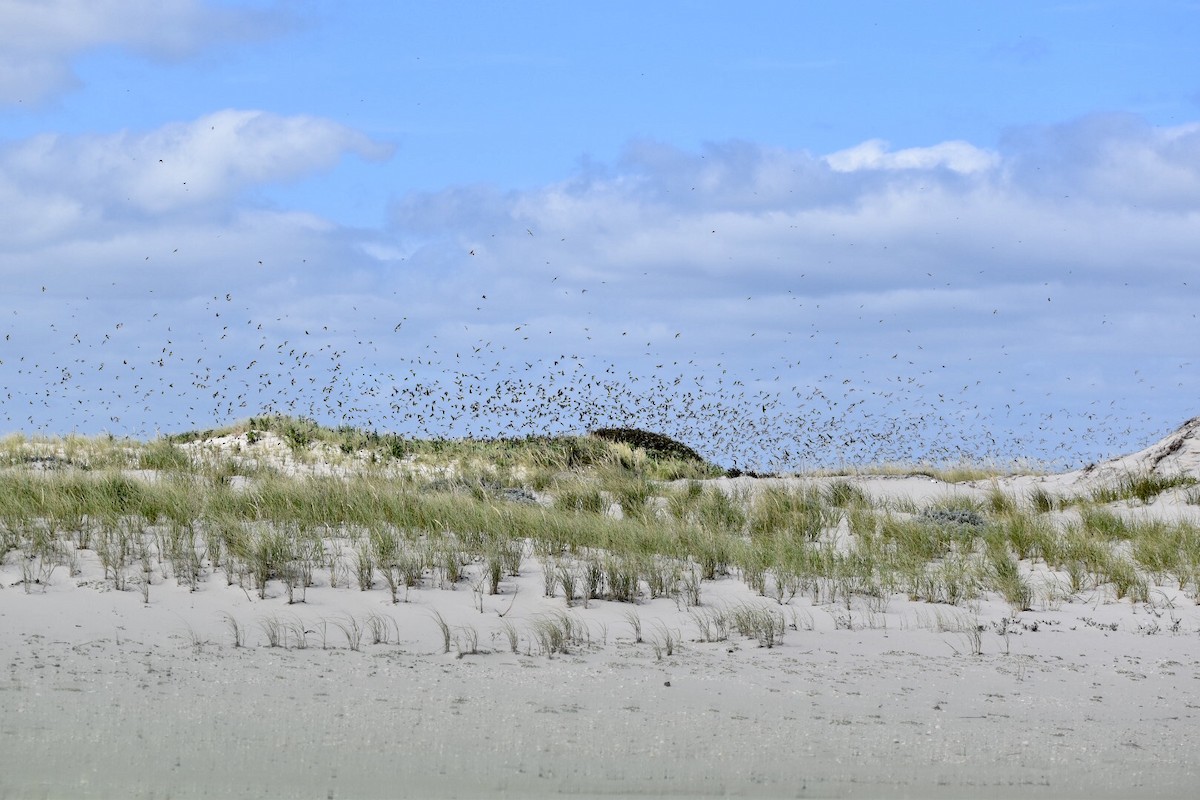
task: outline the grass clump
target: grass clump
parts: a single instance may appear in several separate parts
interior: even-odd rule
[[[1108,541],[1127,541],[1133,538],[1134,530],[1124,519],[1111,511],[1093,506],[1086,506],[1081,511],[1082,523],[1086,531],[1099,538]]]
[[[1090,494],[1091,502],[1103,504],[1135,499],[1144,504],[1149,504],[1163,492],[1180,487],[1190,487],[1197,484],[1196,478],[1186,475],[1161,475],[1154,473],[1130,473],[1123,476],[1114,483],[1094,489]]]
[[[653,516],[654,510],[651,501],[658,493],[657,486],[645,476],[613,467],[604,470],[600,478],[600,486],[619,506],[624,517],[630,519],[645,520]]]
[[[828,505],[835,508],[866,508],[870,506],[870,500],[861,487],[848,481],[840,480],[832,482],[826,486],[823,495],[824,502]]]
[[[1031,610],[1033,598],[1033,591],[1028,581],[1022,574],[1018,560],[1005,536],[992,536],[988,541],[986,551],[988,575],[992,585],[1004,598],[1008,602],[1014,613]]]
[[[530,622],[532,638],[537,644],[541,653],[550,658],[557,654],[570,654],[573,650],[583,648],[591,643],[591,636],[586,624],[577,617],[563,612],[540,615]]]
[[[1188,523],[1169,524],[1155,521],[1138,525],[1131,550],[1132,559],[1145,570],[1156,577],[1157,582],[1165,583],[1173,579],[1181,590],[1197,573],[1197,566],[1200,562],[1200,528]]]
[[[1025,560],[1040,558],[1049,563],[1055,560],[1058,548],[1058,534],[1044,517],[1013,513],[995,519],[990,526],[990,532],[998,539],[1005,542],[1015,553],[1018,559]]]
[[[1050,494],[1043,487],[1036,487],[1029,492],[1029,500],[1030,504],[1035,511],[1039,513],[1048,513],[1061,507],[1062,503],[1060,499]]]
[[[780,612],[769,607],[747,604],[743,604],[729,611],[727,625],[744,637],[757,640],[760,647],[769,649],[781,644],[786,630],[786,620]]]
[[[602,492],[597,486],[579,481],[573,481],[567,484],[559,486],[554,501],[554,508],[573,513],[583,513],[599,515],[607,512],[608,504]]]
[[[820,490],[813,488],[791,489],[772,485],[758,495],[753,504],[749,519],[749,534],[753,540],[761,540],[768,537],[779,536],[815,541],[827,527],[837,523],[837,517],[825,503]]]
[[[190,470],[192,466],[191,458],[185,451],[167,439],[159,439],[147,445],[138,452],[138,469],[179,472]]]

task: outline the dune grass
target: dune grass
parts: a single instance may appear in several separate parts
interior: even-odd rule
[[[392,603],[404,603],[410,590],[470,586],[479,606],[524,569],[542,569],[546,596],[583,611],[595,601],[636,603],[667,596],[692,613],[700,639],[714,641],[736,632],[771,648],[784,637],[777,609],[803,598],[834,613],[835,624],[851,627],[884,613],[892,596],[960,607],[989,595],[1010,605],[1014,614],[1051,603],[1062,593],[1105,592],[1111,599],[1145,603],[1153,585],[1175,585],[1196,600],[1200,569],[1200,528],[1186,523],[1135,522],[1114,511],[1108,493],[1071,501],[1074,517],[1055,518],[1066,505],[1060,498],[1019,498],[994,489],[982,499],[955,497],[928,506],[875,504],[851,478],[750,492],[704,483],[696,473],[671,486],[664,481],[708,465],[658,460],[626,444],[580,437],[475,442],[402,442],[368,432],[325,429],[294,420],[264,418],[213,435],[245,435],[242,452],[196,452],[209,437],[180,435],[145,443],[116,440],[7,438],[0,446],[0,538],[0,565],[18,563],[26,592],[77,572],[80,553],[94,552],[113,588],[143,590],[169,579],[193,589],[214,578],[289,605],[302,604],[314,584],[350,591],[385,591]],[[335,447],[364,468],[330,475],[240,466],[255,433],[282,437],[299,455],[321,446]],[[510,627],[508,649],[557,655],[583,646],[590,634],[573,616],[543,618],[524,632]],[[721,611],[705,607],[705,581],[742,580],[769,604]],[[350,647],[400,636],[380,620],[334,620]],[[446,652],[479,653],[478,636],[471,629],[443,627]],[[298,647],[302,637],[279,616],[258,623],[268,641]],[[1142,499],[1187,483],[1123,482],[1113,497]],[[667,654],[681,644],[673,631],[637,632]],[[382,460],[421,459],[436,470],[376,469]],[[245,642],[245,628],[229,623],[235,642]]]
[[[1092,491],[1087,499],[1094,503],[1106,504],[1127,500],[1137,500],[1144,504],[1152,503],[1161,493],[1177,488],[1195,486],[1197,482],[1194,477],[1186,475],[1162,475],[1151,473],[1130,473],[1122,476],[1115,481]]]

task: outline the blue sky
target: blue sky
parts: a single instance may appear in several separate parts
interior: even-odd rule
[[[1142,446],[1196,414],[1200,382],[1196,268],[1200,244],[1200,81],[1194,69],[1200,2],[874,3],[514,3],[26,2],[0,1],[0,336],[0,431],[151,434],[218,425],[271,409],[416,434],[513,435],[632,423],[677,434],[727,465],[794,466],[864,460],[1021,456],[1076,464]]]

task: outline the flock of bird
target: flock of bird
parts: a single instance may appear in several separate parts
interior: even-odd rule
[[[696,331],[667,330],[630,344],[634,332],[585,314],[572,332],[555,332],[521,320],[506,320],[503,309],[485,309],[486,290],[469,303],[481,317],[475,328],[456,317],[463,333],[451,336],[429,316],[383,315],[398,304],[375,302],[315,321],[284,312],[265,316],[231,292],[220,291],[181,307],[145,295],[115,318],[104,318],[103,304],[48,284],[0,322],[0,415],[7,430],[49,434],[109,432],[135,436],[213,428],[250,416],[275,412],[417,437],[515,437],[583,432],[598,427],[638,427],[671,435],[722,465],[761,471],[778,471],[844,464],[1030,458],[1069,464],[1129,445],[1131,433],[1098,398],[1090,409],[1050,412],[1023,409],[1019,397],[1001,407],[978,403],[969,380],[954,395],[943,381],[913,360],[891,358],[890,372],[852,375],[810,369],[810,359],[749,360],[736,349],[712,352],[690,344]]]

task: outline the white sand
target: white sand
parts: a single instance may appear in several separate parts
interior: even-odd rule
[[[1195,797],[1200,747],[1200,608],[1172,586],[1155,587],[1149,604],[1114,600],[1099,592],[1048,603],[1006,625],[1007,604],[987,600],[970,609],[890,599],[884,608],[817,607],[800,597],[781,607],[730,577],[702,585],[702,610],[752,603],[783,613],[789,625],[781,645],[767,650],[733,632],[727,642],[701,643],[696,618],[669,599],[629,605],[596,601],[567,610],[563,598],[543,598],[541,565],[533,558],[479,609],[466,581],[456,589],[416,589],[394,606],[386,590],[331,589],[321,577],[304,602],[289,606],[281,585],[272,584],[265,601],[211,573],[195,593],[171,580],[151,587],[148,605],[139,592],[106,589],[98,561],[88,553],[76,578],[60,572],[27,595],[11,560],[0,572],[0,797],[539,797],[543,796],[960,797]],[[988,484],[953,486],[923,478],[857,478],[874,498],[927,500],[987,490]],[[538,653],[531,634],[536,620],[566,612],[582,624],[592,641],[552,658]],[[338,624],[372,614],[389,620],[388,641],[352,650]],[[1197,519],[1197,511],[1176,492],[1123,513]],[[445,654],[433,611],[443,616],[460,642],[474,630],[480,654]],[[306,631],[307,646],[268,647],[265,625],[274,619]],[[1009,490],[1036,482],[1075,492],[1095,475],[1070,474],[1009,481]],[[234,648],[227,613],[245,628],[246,647]],[[669,635],[680,641],[672,655],[656,654],[654,643]],[[521,655],[509,652],[504,623],[519,630]],[[628,612],[638,613],[647,642],[635,643]],[[1197,443],[1191,437],[1170,455],[1190,457]],[[764,484],[740,478],[726,487],[752,489]]]
[[[149,605],[138,594],[53,583],[45,593],[0,592],[0,743],[0,797],[304,796],[311,797],[622,795],[873,796],[1186,796],[1194,786],[1200,723],[1200,613],[1190,601],[1165,595],[1157,608],[1116,602],[1023,613],[1006,639],[998,632],[1007,607],[984,602],[977,616],[966,610],[893,599],[883,615],[855,608],[854,629],[835,629],[832,611],[793,599],[796,625],[778,648],[764,649],[747,639],[702,644],[695,621],[668,599],[637,605],[647,639],[667,628],[684,640],[673,655],[657,659],[651,643],[634,644],[627,605],[597,601],[569,612],[589,627],[594,645],[551,658],[508,653],[500,612],[522,629],[541,613],[563,611],[564,600],[541,598],[539,567],[535,563],[477,611],[470,590],[413,590],[407,603],[392,605],[385,590],[309,589],[306,603],[288,606],[282,594],[261,601],[215,578],[194,593],[170,583],[152,587]],[[401,638],[351,651],[335,622],[375,612],[394,619]],[[455,626],[473,626],[485,654],[444,655],[433,608]],[[269,648],[262,624],[273,618],[303,621],[309,648]],[[749,601],[771,606],[732,578],[704,585],[703,600],[709,608]],[[248,647],[235,648],[221,614],[230,612],[246,629]],[[981,655],[971,655],[970,627],[984,625]]]

